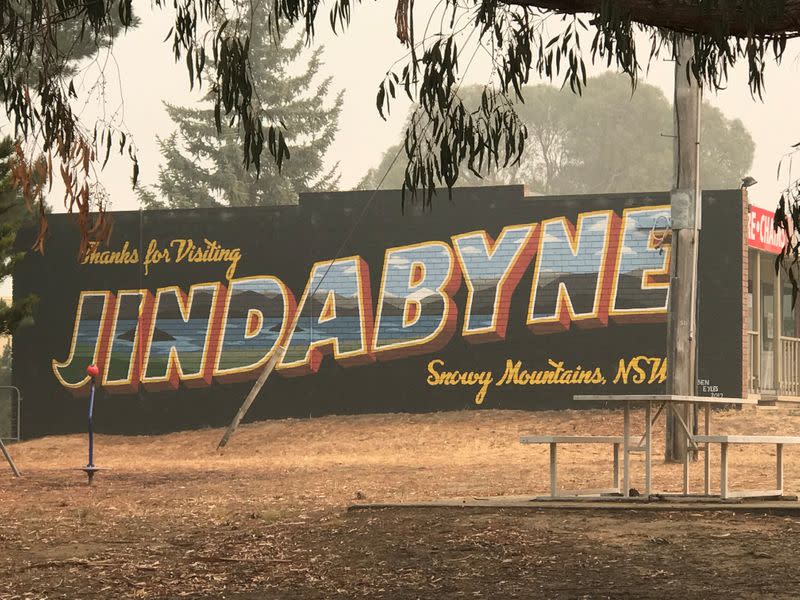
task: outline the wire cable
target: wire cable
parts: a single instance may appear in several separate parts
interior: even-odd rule
[[[365,203],[364,206],[339,247],[333,258],[331,258],[322,277],[309,295],[313,299],[314,295],[324,281],[330,270],[337,259],[341,256],[342,252],[351,238],[357,227],[359,226],[371,204],[403,150],[403,145],[401,145],[376,186]],[[453,93],[456,95],[460,89],[465,79],[467,73],[481,45],[478,43],[462,74],[461,79]],[[465,44],[461,47],[456,55],[455,64],[465,48],[466,48],[476,29],[473,29],[467,39]],[[429,116],[428,121],[423,129],[423,134],[427,131],[432,122]]]

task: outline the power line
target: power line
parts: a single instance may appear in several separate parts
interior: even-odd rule
[[[396,162],[405,146],[401,145],[376,186],[372,191],[362,210],[353,224],[333,258],[330,261],[322,277],[309,296],[312,298],[330,271],[334,263],[340,256],[356,229],[360,224],[363,218],[392,168]],[[457,95],[465,79],[467,73],[477,53],[477,51],[481,46],[479,41],[472,55],[464,70],[460,81],[452,94]],[[456,63],[461,54],[468,44],[475,30],[474,28],[467,39],[466,43],[457,52],[455,61]],[[429,116],[428,121],[423,129],[423,134],[426,133],[432,122]]]

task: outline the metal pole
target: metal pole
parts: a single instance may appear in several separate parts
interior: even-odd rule
[[[93,411],[95,388],[93,379],[92,382],[90,393],[88,409],[88,460],[87,467],[94,467],[93,458]]]
[[[13,386],[2,386],[6,389],[13,390],[16,398],[16,441],[21,441],[21,396],[19,389]],[[13,460],[1,437],[0,438],[0,453],[2,453],[9,465],[15,477],[21,477],[21,474]]]
[[[95,394],[95,387],[96,377],[100,374],[96,365],[90,365],[87,369],[87,373],[91,378],[91,383],[88,407],[88,463],[82,470],[87,474],[88,480],[88,484],[92,485],[94,474],[100,469],[94,465],[93,458],[93,450],[94,446],[93,437],[93,410]]]
[[[700,182],[701,138],[701,114],[703,95],[702,87],[694,81],[695,95],[695,138],[694,149],[695,159],[694,196],[695,200],[693,257],[692,261],[693,273],[691,283],[692,294],[691,301],[690,338],[692,367],[690,387],[694,396],[697,392],[697,381],[699,369],[698,336],[698,330],[697,317],[698,313],[699,257],[700,231],[702,224],[702,192]],[[696,404],[686,405],[684,412],[684,418],[692,433],[697,434],[697,425],[698,413]],[[688,450],[693,461],[699,460],[698,453],[696,449]],[[689,447],[688,443],[685,447]]]

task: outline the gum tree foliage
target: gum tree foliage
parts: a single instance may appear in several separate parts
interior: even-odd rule
[[[667,190],[671,187],[673,142],[671,136],[673,116],[671,103],[659,88],[647,83],[640,84],[632,95],[629,80],[625,75],[608,72],[589,79],[582,97],[547,84],[522,87],[523,102],[518,100],[514,107],[528,133],[525,152],[517,163],[480,177],[468,171],[460,175],[457,185],[482,185],[525,184],[531,192],[546,194],[575,194]],[[755,145],[749,133],[739,119],[728,119],[714,106],[704,102],[701,123],[701,180],[706,189],[738,188],[742,176],[751,168]],[[407,161],[399,144],[388,148],[378,165],[369,171],[358,186],[362,189],[402,187]],[[483,86],[469,85],[462,88],[458,95],[472,111],[480,101]]]
[[[800,0],[444,0],[415,8],[414,0],[396,0],[397,38],[409,49],[406,59],[391,67],[377,91],[376,108],[384,115],[398,94],[406,94],[420,106],[405,132],[404,147],[408,160],[403,183],[404,196],[430,203],[436,185],[453,186],[465,169],[479,175],[520,161],[529,134],[514,108],[523,87],[535,77],[553,78],[579,93],[587,80],[584,59],[616,68],[634,80],[650,60],[673,57],[683,35],[694,41],[694,53],[686,72],[710,88],[724,86],[730,66],[744,61],[749,70],[751,92],[761,95],[765,64],[781,60],[788,39],[799,35]],[[102,212],[90,218],[92,170],[107,160],[113,148],[131,157],[134,185],[139,174],[134,144],[117,123],[83,124],[73,102],[82,100],[72,78],[58,67],[71,54],[68,46],[54,44],[58,28],[69,22],[79,24],[80,38],[98,43],[106,31],[132,25],[134,4],[137,10],[170,10],[175,23],[166,36],[173,59],[186,65],[189,86],[200,85],[208,76],[217,130],[226,121],[242,129],[242,162],[259,172],[265,149],[280,167],[290,156],[285,125],[261,103],[253,84],[250,65],[252,31],[239,26],[244,12],[268,10],[267,26],[276,35],[300,22],[310,40],[320,25],[344,31],[359,2],[334,0],[323,6],[319,0],[118,0],[0,0],[0,85],[7,114],[27,144],[20,152],[26,161],[16,175],[28,199],[42,197],[42,178],[62,177],[66,188],[65,204],[76,213],[85,238],[107,232]],[[489,57],[489,71],[481,80],[486,83],[478,109],[469,109],[457,94],[464,74],[478,52]],[[643,35],[650,41],[642,50],[636,42]]]
[[[28,48],[30,56],[14,61],[6,45],[11,41],[3,37],[0,43],[0,55],[4,59],[0,64],[3,76],[0,80],[3,101],[7,107],[14,107],[21,88],[29,97],[45,77],[70,78],[78,76],[80,62],[97,53],[99,49],[108,47],[121,30],[119,24],[112,23],[93,37],[81,36],[82,24],[77,20],[54,20],[50,34]],[[43,198],[24,198],[19,187],[21,181],[27,181],[28,191],[45,182],[41,169],[32,174],[26,172],[27,159],[23,150],[35,151],[36,144],[15,143],[10,136],[0,139],[0,282],[12,275],[16,265],[25,253],[15,250],[14,246],[18,229],[36,222],[30,210],[37,199],[40,222],[45,223],[46,207]],[[10,304],[0,300],[0,335],[10,334],[31,316],[36,302],[35,296],[29,295]],[[29,21],[35,17],[35,3],[17,2],[9,6],[17,19]],[[10,385],[11,349],[9,343],[0,358],[0,379]],[[27,133],[23,117],[21,130],[19,121],[15,122],[17,136]],[[131,16],[128,26],[135,27],[138,23],[138,18]],[[41,65],[42,69],[38,71],[28,68],[29,63]],[[57,2],[51,0],[50,11],[58,10]],[[39,165],[47,164],[45,157],[39,157]],[[43,115],[35,113],[31,117],[38,120]],[[8,22],[0,25],[5,34]],[[44,113],[45,122],[52,117]],[[60,60],[51,60],[58,55],[62,56]],[[32,98],[22,97],[26,102]],[[68,47],[68,52],[61,51]]]
[[[774,216],[773,226],[776,231],[782,230],[786,236],[786,242],[775,260],[775,266],[776,272],[783,271],[791,284],[792,290],[792,308],[795,308],[800,291],[800,232],[796,226],[800,221],[800,179],[793,177],[791,170],[792,164],[800,152],[800,141],[793,148],[781,161],[778,168],[778,177],[781,178],[781,171],[785,170],[788,182],[787,186],[781,195]]]

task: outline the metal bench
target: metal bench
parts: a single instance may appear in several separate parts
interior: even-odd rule
[[[622,436],[581,436],[559,435],[532,435],[520,437],[521,444],[549,444],[550,450],[550,494],[551,498],[585,496],[609,494],[621,494],[619,472],[619,451],[624,439]],[[558,444],[613,444],[613,488],[600,490],[558,490],[557,449]]]
[[[708,444],[719,443],[721,448],[720,473],[720,495],[722,499],[750,497],[779,497],[783,495],[784,472],[783,457],[783,445],[800,444],[800,437],[788,436],[753,435],[694,435],[695,442]],[[776,444],[776,490],[748,490],[732,492],[728,490],[728,448],[729,444]]]

